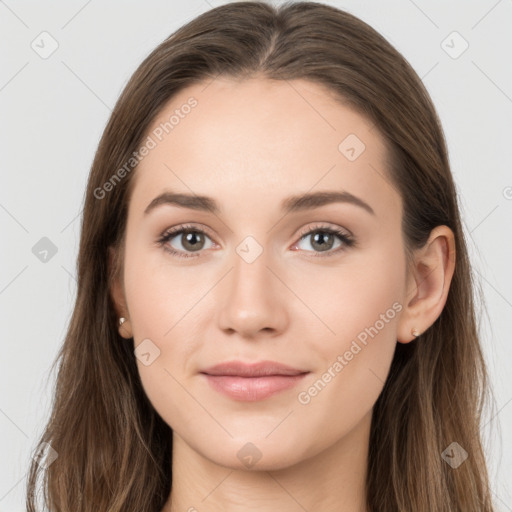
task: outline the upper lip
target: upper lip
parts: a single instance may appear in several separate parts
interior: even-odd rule
[[[254,363],[245,363],[241,361],[229,361],[212,366],[201,371],[200,373],[219,376],[223,375],[228,376],[254,377],[280,375],[290,376],[308,373],[308,371],[297,369],[287,365],[272,361],[262,361]]]

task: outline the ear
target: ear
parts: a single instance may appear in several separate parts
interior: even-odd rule
[[[116,248],[110,246],[108,249],[108,271],[109,276],[112,275],[110,286],[110,293],[114,306],[116,312],[117,320],[122,317],[127,320],[121,325],[117,324],[119,332],[124,338],[128,339],[132,337],[130,318],[126,302],[122,277],[118,261],[119,255]]]
[[[433,229],[425,246],[415,252],[413,269],[408,271],[407,282],[407,293],[402,314],[398,326],[397,341],[401,343],[408,343],[416,338],[411,332],[411,328],[416,328],[420,334],[426,331],[436,320],[440,315],[445,305],[455,267],[455,256],[456,252],[454,235],[451,229],[443,225]]]

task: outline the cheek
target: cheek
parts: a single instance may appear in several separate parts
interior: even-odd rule
[[[204,338],[202,331],[204,329],[205,305],[208,301],[203,300],[212,286],[213,279],[199,276],[193,267],[172,266],[159,251],[138,250],[137,244],[133,244],[125,259],[125,288],[133,330],[134,349],[148,346],[152,360],[155,353],[154,362],[146,366],[138,357],[137,364],[142,382],[150,400],[161,401],[168,405],[172,404],[183,391],[177,382],[182,382],[195,368],[194,354],[199,348],[200,340]]]
[[[403,295],[405,262],[401,255],[398,245],[389,240],[388,244],[376,243],[367,250],[352,253],[338,265],[327,267],[318,267],[299,276],[287,276],[295,281],[294,291],[306,304],[313,313],[311,322],[315,322],[322,335],[316,335],[313,339],[317,342],[316,351],[328,355],[331,360],[333,355],[349,349],[352,340],[357,339],[363,343],[371,339],[379,340],[367,353],[378,355],[379,346],[396,343],[395,332],[399,314],[404,305],[398,301]],[[389,349],[383,348],[387,353]]]
[[[132,248],[131,252],[127,251],[125,266],[125,287],[130,313],[133,319],[134,337],[136,341],[148,337],[153,337],[156,341],[163,343],[172,338],[176,331],[180,330],[184,324],[190,325],[195,313],[195,307],[201,298],[211,286],[208,280],[202,279],[192,267],[182,267],[171,263],[163,249],[142,249]]]
[[[328,429],[333,435],[341,428],[348,428],[347,422],[355,424],[364,414],[372,408],[380,393],[387,377],[396,346],[396,333],[399,316],[403,306],[398,300],[404,285],[402,268],[404,263],[391,245],[389,252],[383,250],[368,254],[356,264],[341,266],[327,274],[315,276],[315,293],[310,296],[318,314],[329,330],[323,329],[325,335],[312,337],[312,352],[320,355],[323,365],[301,388],[302,394],[298,400],[310,414],[322,416]],[[303,287],[312,285],[309,281]]]
[[[186,278],[178,269],[163,268],[161,262],[156,265],[143,255],[135,253],[126,261],[125,286],[132,323],[135,352],[140,354],[149,353],[149,358],[137,356],[136,363],[143,388],[148,399],[167,424],[173,428],[179,425],[184,411],[194,411],[200,420],[199,413],[186,390],[189,363],[194,361],[193,352],[200,337],[194,319],[199,310],[193,306],[201,296],[200,289],[195,289],[190,277]]]
[[[304,383],[298,391],[296,399],[298,416],[303,419],[304,436],[313,436],[321,427],[323,439],[319,443],[333,443],[357,427],[365,416],[370,413],[382,390],[388,374],[396,345],[396,326],[400,304],[395,303],[395,307],[375,307],[371,311],[366,302],[364,314],[351,315],[350,311],[339,315],[346,321],[339,321],[335,327],[339,335],[322,338],[323,344],[319,343],[313,349],[316,355],[321,354],[324,365]],[[385,300],[383,306],[387,305]]]

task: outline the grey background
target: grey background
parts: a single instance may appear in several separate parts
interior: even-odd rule
[[[0,512],[24,511],[24,488],[29,459],[49,413],[53,383],[47,373],[64,338],[76,289],[75,270],[83,193],[93,156],[110,111],[127,80],[146,55],[175,29],[209,8],[225,3],[210,0],[129,2],[113,1],[0,1],[0,130],[1,150],[0,224],[2,232],[0,272],[1,351],[0,367]],[[495,392],[496,410],[490,412],[484,431],[497,510],[512,511],[512,488],[507,480],[512,471],[512,379],[509,367],[512,360],[512,273],[509,266],[512,259],[511,225],[512,215],[512,74],[510,57],[512,48],[512,1],[385,1],[329,1],[325,2],[355,14],[378,30],[409,60],[429,90],[443,123],[473,264],[488,307],[482,313],[482,341]],[[58,250],[43,263],[34,248],[46,236]],[[39,46],[38,52],[51,50],[51,38],[39,35],[46,30],[59,45],[55,52],[44,60],[30,45]],[[470,46],[460,55],[465,39]]]

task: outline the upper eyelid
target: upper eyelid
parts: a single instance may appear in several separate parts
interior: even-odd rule
[[[353,237],[353,233],[346,228],[334,225],[328,222],[317,221],[314,226],[309,226],[300,231],[299,236],[303,237],[310,234],[316,230],[326,230],[339,231],[344,232],[343,234],[348,237]]]
[[[212,232],[207,226],[200,224],[193,225],[186,223],[182,224],[167,229],[163,231],[162,236],[169,234],[177,234],[183,231],[190,230],[203,231],[207,234],[212,234]]]
[[[187,223],[163,230],[161,237],[165,237],[167,235],[175,235],[179,234],[183,231],[190,230],[204,231],[208,235],[214,238],[212,231],[206,225],[200,224],[192,224]],[[306,227],[299,232],[298,236],[301,238],[312,233],[316,230],[320,230],[322,229],[327,230],[331,229],[332,230],[344,231],[347,233],[343,233],[348,237],[353,237],[352,233],[346,228],[333,225],[327,221],[316,221],[315,225]]]

